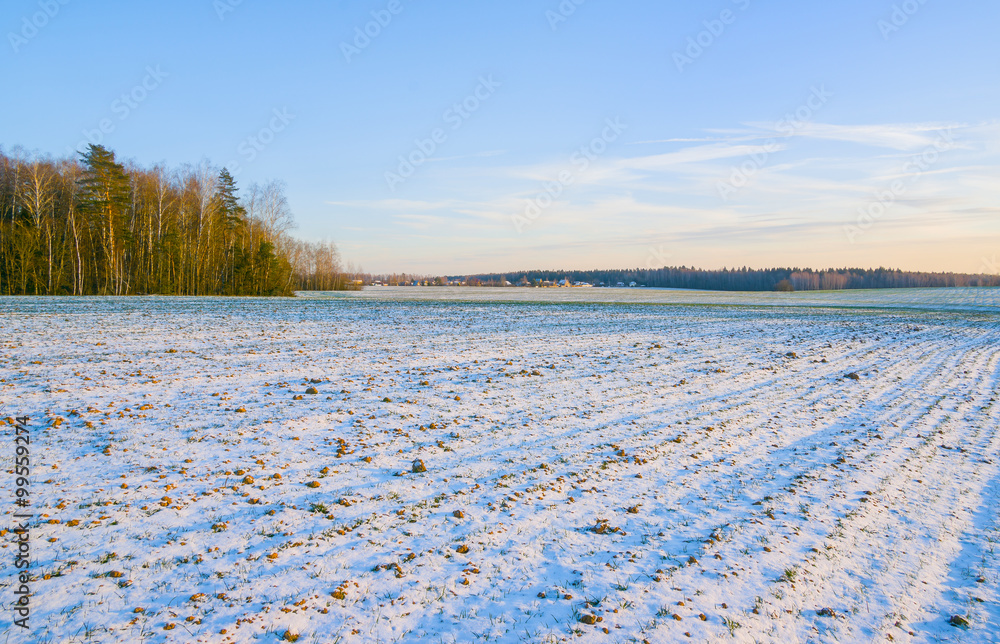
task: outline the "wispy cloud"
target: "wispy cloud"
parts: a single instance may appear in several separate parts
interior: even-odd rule
[[[432,163],[444,162],[474,158],[488,158],[502,155],[506,153],[506,150],[492,150],[473,154],[462,155],[446,157],[431,157],[427,159],[427,162]]]
[[[933,144],[941,132],[962,127],[962,125],[942,123],[935,124],[897,125],[838,125],[819,123],[806,123],[798,130],[797,135],[802,137],[854,143],[863,145],[910,151],[921,149]]]
[[[762,151],[764,146],[756,145],[741,145],[718,144],[690,147],[675,152],[622,159],[616,163],[617,167],[638,170],[669,170],[695,163],[749,156]]]
[[[868,125],[846,125],[803,121],[796,124],[793,130],[778,123],[756,122],[747,122],[744,129],[711,130],[720,134],[728,134],[730,142],[747,140],[747,137],[756,138],[778,137],[826,140],[860,144],[864,146],[879,147],[897,150],[912,151],[933,144],[941,132],[964,129],[966,125],[959,123],[874,124]]]
[[[457,207],[463,202],[456,200],[425,201],[419,200],[393,199],[382,199],[380,200],[328,201],[324,202],[329,205],[381,211],[432,210],[439,210]]]

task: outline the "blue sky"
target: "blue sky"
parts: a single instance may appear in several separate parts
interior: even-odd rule
[[[368,271],[443,274],[524,269],[688,266],[897,266],[905,269],[1000,273],[1000,38],[1000,5],[993,0],[815,1],[714,0],[703,2],[560,0],[515,2],[398,0],[275,3],[258,0],[178,0],[170,3],[66,0],[6,0],[0,8],[5,44],[0,55],[5,87],[0,143],[63,157],[89,137],[142,164],[210,163],[236,170],[239,183],[284,179],[301,238],[335,240],[345,258]]]

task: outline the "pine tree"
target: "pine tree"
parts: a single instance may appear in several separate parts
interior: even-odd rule
[[[102,293],[118,295],[127,292],[123,232],[125,228],[124,222],[131,202],[131,187],[129,179],[122,164],[116,162],[114,153],[99,145],[90,145],[87,151],[81,155],[85,168],[79,183],[78,210],[89,219],[90,226],[100,240],[105,262],[96,264],[104,267]]]
[[[234,219],[242,224],[247,211],[239,202],[237,195],[238,190],[235,179],[228,170],[227,168],[223,168],[220,172],[216,189],[216,202],[219,210],[227,220]]]
[[[222,292],[230,295],[242,292],[250,258],[241,245],[237,246],[237,238],[246,224],[246,210],[238,201],[236,181],[226,167],[219,172],[213,204],[225,236],[225,246],[220,279]]]

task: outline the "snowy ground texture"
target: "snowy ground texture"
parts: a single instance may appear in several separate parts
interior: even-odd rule
[[[334,642],[1000,642],[1000,405],[1000,319],[996,291],[965,296],[933,291],[880,294],[690,295],[529,292],[495,291],[408,289],[374,289],[359,295],[271,300],[167,298],[0,298],[0,416],[32,416],[32,632],[12,627],[14,534],[4,530],[1,639],[12,642]],[[5,424],[4,485],[13,489],[13,429]],[[13,526],[13,493],[4,501],[7,531]],[[427,471],[412,473],[413,460],[422,459]]]

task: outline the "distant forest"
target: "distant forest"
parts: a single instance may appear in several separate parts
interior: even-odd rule
[[[847,268],[820,270],[792,268],[757,269],[739,268],[715,270],[696,269],[682,266],[653,269],[572,271],[545,271],[539,270],[477,275],[425,278],[401,275],[367,276],[366,283],[377,281],[387,284],[411,284],[415,282],[433,284],[461,284],[473,286],[532,286],[558,283],[566,279],[573,283],[584,282],[597,286],[629,286],[634,282],[636,286],[732,291],[819,290],[937,287],[1000,286],[1000,275],[911,272],[884,268],[872,269]]]
[[[143,294],[197,295],[290,295],[296,290],[334,290],[348,287],[334,243],[299,241],[287,233],[295,225],[280,183],[250,184],[241,194],[231,173],[204,165],[171,170],[160,166],[145,168],[119,162],[114,153],[99,145],[92,145],[77,159],[50,159],[16,150],[10,155],[0,152],[0,295],[120,295]]]

